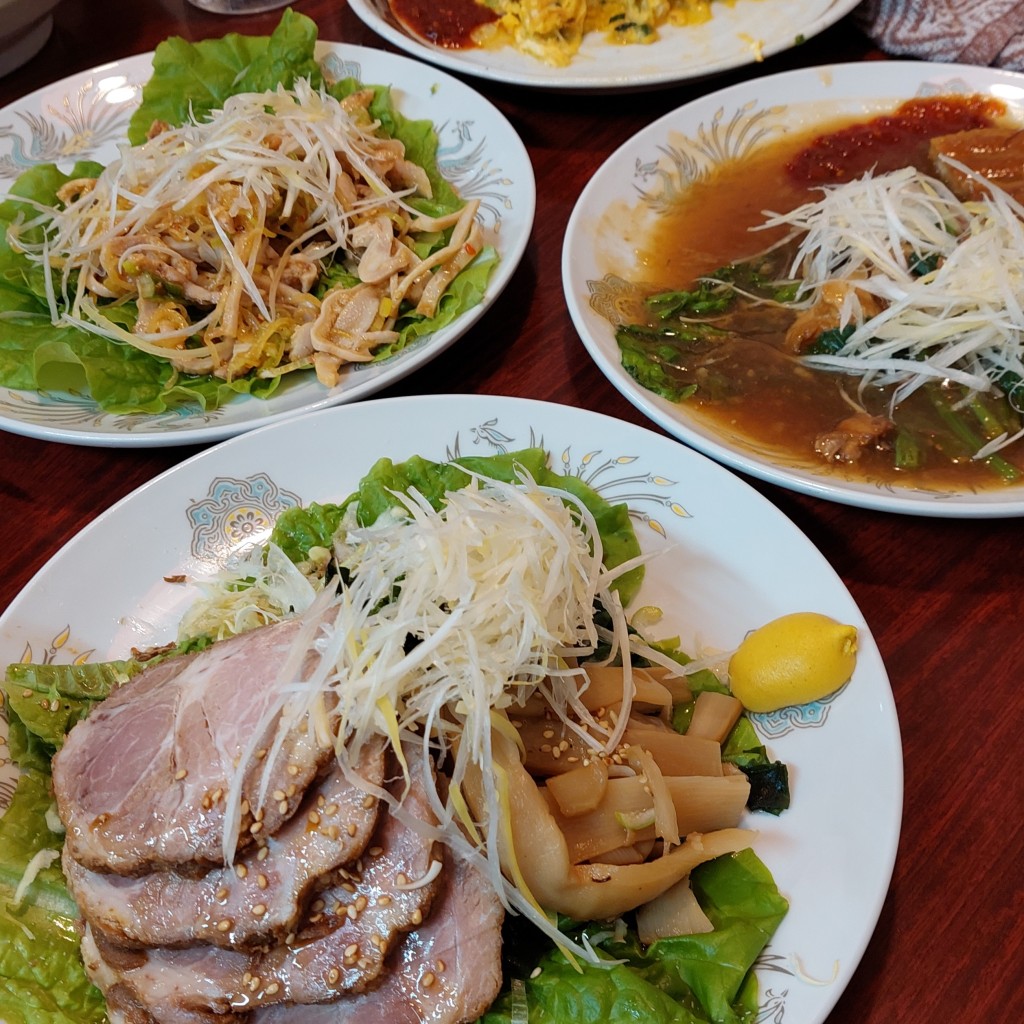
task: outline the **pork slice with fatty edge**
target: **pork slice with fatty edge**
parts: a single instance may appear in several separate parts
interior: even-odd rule
[[[258,849],[252,846],[231,866],[213,868],[200,878],[188,877],[167,869],[133,877],[90,871],[65,853],[63,866],[72,896],[95,932],[119,945],[180,947],[199,942],[241,949],[280,941],[296,930],[310,892],[324,874],[361,856],[377,824],[378,800],[354,782],[350,782],[338,766],[308,789],[296,813]],[[372,787],[382,786],[384,771],[384,742],[378,739],[364,745],[353,771]],[[259,916],[252,914],[252,907],[262,905],[267,910]]]
[[[275,755],[259,757],[270,748],[281,718],[277,716],[265,727],[263,720],[279,699],[280,675],[298,650],[302,676],[316,656],[311,650],[318,623],[308,619],[291,619],[224,640],[199,653],[169,660],[144,670],[105,700],[88,718],[76,724],[53,761],[54,790],[70,856],[92,870],[132,875],[166,867],[197,873],[224,862],[225,799],[237,762],[258,732],[262,732],[246,769],[241,793],[250,811],[243,816],[237,844],[242,849],[260,834],[272,834],[294,810],[295,802],[284,808],[272,795],[283,790],[302,794],[332,754],[305,719],[289,730]]]
[[[99,932],[90,932],[90,945],[107,969],[106,985],[117,989],[124,1004],[142,1008],[159,1024],[196,1024],[211,1015],[243,1014],[254,1008],[282,1002],[309,1004],[336,999],[339,993],[361,991],[376,982],[391,948],[404,932],[420,925],[428,916],[442,876],[431,867],[436,855],[433,841],[385,810],[370,845],[358,862],[340,873],[341,879],[317,896],[305,925],[292,944],[279,944],[265,951],[249,953],[207,946],[127,950],[110,943]],[[415,772],[402,806],[406,812],[431,826],[437,825]]]
[[[443,890],[425,924],[407,935],[388,960],[380,985],[365,993],[341,996],[337,1001],[311,1006],[281,1005],[255,1011],[248,1024],[467,1024],[478,1019],[497,997],[501,987],[501,934],[504,912],[489,879],[473,866],[451,855],[446,857]]]

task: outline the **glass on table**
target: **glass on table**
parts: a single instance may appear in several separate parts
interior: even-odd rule
[[[188,0],[192,5],[205,11],[222,14],[253,14],[268,11],[286,6],[292,0]]]

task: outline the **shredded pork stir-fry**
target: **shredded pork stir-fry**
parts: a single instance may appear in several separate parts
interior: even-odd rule
[[[444,290],[481,248],[476,200],[445,217],[422,216],[408,201],[432,195],[427,172],[407,158],[402,142],[383,136],[368,109],[374,93],[367,88],[340,101],[300,80],[293,89],[235,95],[207,121],[171,128],[157,124],[146,144],[128,149],[97,178],[70,181],[58,195],[65,208],[47,212],[34,223],[49,223],[46,242],[23,248],[47,270],[52,317],[167,359],[181,372],[234,379],[253,371],[266,378],[313,365],[322,384],[333,387],[345,363],[370,361],[378,348],[396,341],[398,316],[410,311],[433,317]]]

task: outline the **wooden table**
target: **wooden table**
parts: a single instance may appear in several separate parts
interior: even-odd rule
[[[1024,1001],[1020,977],[1024,910],[1020,896],[1022,784],[1020,729],[1024,722],[1024,623],[1019,520],[963,521],[883,514],[832,504],[751,481],[807,534],[840,573],[872,628],[892,679],[902,728],[906,775],[903,832],[892,886],[864,960],[830,1016],[828,1024],[989,1024],[1020,1019]],[[638,424],[644,419],[608,384],[583,350],[564,305],[560,273],[561,239],[577,194],[611,152],[652,120],[713,87],[789,68],[842,60],[882,59],[850,18],[792,51],[708,83],[688,84],[647,94],[593,97],[535,92],[483,82],[471,82],[509,117],[530,151],[539,185],[536,224],[528,253],[508,289],[470,336],[386,394],[489,393],[554,401],[601,411]],[[66,446],[3,433],[0,437],[0,609],[4,608],[55,551],[116,500],[190,454],[194,449],[111,450]],[[56,12],[56,30],[42,53],[27,66],[0,80],[0,106],[67,73],[150,49],[171,33],[193,40],[232,31],[267,34],[280,12],[242,18],[207,15],[178,0],[63,0]],[[297,0],[295,7],[318,21],[322,38],[386,48],[339,0]]]

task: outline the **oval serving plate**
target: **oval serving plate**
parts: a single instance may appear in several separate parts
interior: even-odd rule
[[[764,77],[711,93],[664,116],[630,139],[603,164],[584,190],[570,218],[564,241],[562,265],[564,290],[572,319],[588,352],[608,379],[632,404],[675,437],[737,470],[793,490],[849,505],[895,512],[946,517],[995,517],[1024,515],[1024,483],[979,491],[938,489],[848,480],[781,456],[740,435],[731,436],[687,410],[685,403],[668,402],[637,384],[622,367],[614,329],[616,303],[629,281],[643,281],[644,273],[636,262],[635,241],[648,236],[662,205],[690,183],[710,174],[717,165],[791,132],[841,116],[874,116],[916,96],[979,92],[1002,100],[1010,114],[1024,118],[1024,75],[982,67],[893,61],[816,67]]]
[[[581,478],[611,502],[628,502],[642,547],[654,555],[634,608],[653,604],[664,610],[665,636],[680,631],[683,648],[730,650],[748,630],[789,611],[815,609],[859,627],[858,663],[851,683],[826,701],[752,718],[771,754],[792,766],[793,807],[779,817],[759,813],[749,821],[759,832],[754,849],[769,867],[792,908],[758,963],[763,1020],[822,1024],[852,975],[877,922],[895,860],[902,808],[902,754],[896,711],[884,665],[864,618],[833,568],[792,522],[742,480],[705,457],[659,434],[599,414],[553,404],[490,396],[429,396],[372,401],[304,415],[230,440],[183,462],[122,500],[88,526],[49,561],[0,618],[0,662],[102,660],[173,639],[183,610],[197,596],[193,587],[169,582],[176,576],[202,577],[220,568],[233,553],[266,539],[276,514],[297,503],[340,500],[380,456],[399,461],[416,454],[435,460],[541,446],[549,451],[552,469]],[[0,800],[13,787],[10,763],[0,773]]]
[[[482,301],[439,331],[420,340],[389,359],[351,366],[338,386],[328,391],[311,373],[292,376],[268,400],[239,396],[218,409],[205,412],[194,406],[183,406],[159,415],[104,413],[89,397],[58,392],[37,393],[0,388],[0,428],[34,437],[92,446],[133,447],[196,444],[220,440],[294,414],[363,399],[400,380],[444,351],[478,321],[507,285],[522,257],[532,228],[536,199],[533,168],[521,139],[504,115],[479,93],[453,77],[408,58],[368,48],[321,42],[316,52],[329,78],[354,77],[371,84],[391,85],[396,107],[408,118],[432,120],[439,134],[438,162],[443,173],[465,198],[478,198],[485,243],[495,248],[501,260],[492,274]],[[0,193],[23,171],[37,163],[54,162],[66,167],[78,159],[113,160],[152,67],[151,52],[82,72],[43,88],[0,111]]]

